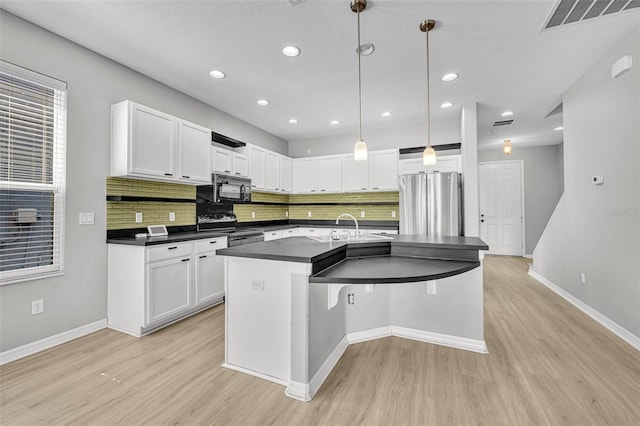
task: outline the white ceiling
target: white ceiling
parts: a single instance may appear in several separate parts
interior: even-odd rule
[[[63,1],[1,0],[4,9],[284,139],[290,141],[349,133],[357,136],[357,93],[356,16],[350,9],[350,0],[104,1]],[[513,1],[421,1],[369,0],[367,8],[361,15],[362,40],[376,45],[375,54],[362,58],[363,88],[363,128],[426,121],[426,70],[425,35],[417,28],[423,19],[436,19],[436,29],[430,33],[431,89],[432,121],[458,119],[462,105],[469,102],[479,103],[479,141],[486,148],[500,144],[505,137],[522,146],[555,144],[562,141],[562,133],[552,129],[562,123],[562,114],[544,117],[560,104],[562,93],[616,42],[640,22],[640,9],[541,31],[554,6],[555,0]],[[491,125],[507,108],[516,112],[514,125],[492,134]],[[283,57],[280,49],[290,43],[303,49],[298,58]],[[447,84],[439,79],[445,72],[458,72],[461,78]],[[226,79],[214,80],[207,74],[214,68],[228,73]],[[271,103],[267,108],[255,105],[258,98],[267,98]],[[449,100],[456,105],[445,111],[438,105]],[[382,111],[392,111],[392,117],[381,118]],[[300,121],[294,126],[287,122],[292,116]],[[340,126],[330,126],[331,119],[341,120]]]

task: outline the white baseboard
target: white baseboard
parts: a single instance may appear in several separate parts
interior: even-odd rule
[[[395,326],[387,326],[378,328],[351,333],[347,334],[347,340],[349,344],[372,340],[390,336],[400,337],[427,343],[486,354],[488,351],[486,344],[483,340],[472,339],[456,336],[442,334]]]
[[[529,259],[533,259],[533,255],[531,254],[526,254],[522,257]]]
[[[347,336],[344,336],[329,356],[311,379],[309,385],[309,399],[313,398],[319,389],[336,365],[347,348],[349,343],[348,344]]]
[[[265,374],[231,364],[225,362],[220,366],[226,368],[256,377],[281,385],[286,386],[288,385],[289,381]]]
[[[102,329],[107,328],[107,318],[75,328],[28,344],[6,351],[0,353],[0,365],[5,364],[23,358],[81,337]]]
[[[637,350],[640,351],[640,337],[636,336],[604,315],[574,296],[564,290],[542,276],[530,267],[528,274],[569,302],[606,328],[611,332],[619,337],[629,344]]]

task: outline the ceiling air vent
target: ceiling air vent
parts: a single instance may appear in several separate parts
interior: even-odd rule
[[[619,12],[626,11],[640,7],[640,0],[559,0],[556,3],[552,13],[544,25],[544,29],[548,29],[597,17]]]
[[[508,119],[510,120],[505,120],[495,121],[492,125],[493,128],[499,127],[503,127],[512,125],[514,119]]]

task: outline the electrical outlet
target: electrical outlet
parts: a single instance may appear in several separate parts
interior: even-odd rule
[[[289,217],[289,212],[287,211],[289,210],[285,211],[285,217],[289,218],[287,217]]]
[[[349,292],[347,300],[348,304],[353,305],[354,305],[354,294]]]
[[[143,221],[143,213],[141,212],[136,212],[135,215],[135,223],[142,223]]]
[[[586,274],[583,272],[581,272],[580,275],[581,284],[586,284]]]
[[[44,312],[44,300],[42,299],[38,299],[40,300],[36,300],[32,301],[32,315],[35,315],[40,314]]]
[[[396,212],[395,210],[391,212],[391,216],[392,218],[396,218]]]
[[[253,290],[264,291],[264,281],[257,280],[253,280],[252,282],[252,286],[251,287]]]
[[[308,210],[307,215],[309,218],[312,217],[312,213],[313,212],[309,211]]]
[[[365,211],[361,211],[360,213],[360,217],[363,218],[365,218]]]
[[[437,294],[437,288],[436,281],[434,280],[432,281],[427,281],[427,294],[431,294],[433,295]]]
[[[169,215],[169,221],[171,222],[175,222],[176,219],[175,212],[170,212]]]
[[[251,212],[251,216],[254,220],[256,216],[254,211]]]
[[[82,225],[92,225],[94,224],[95,214],[92,212],[80,212],[79,215],[79,224]]]

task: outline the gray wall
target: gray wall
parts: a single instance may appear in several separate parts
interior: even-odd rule
[[[416,147],[426,145],[426,124],[414,125],[400,125],[384,127],[366,128],[366,121],[363,125],[363,138],[367,145],[368,150],[375,150]],[[289,155],[294,158],[347,153],[352,152],[357,138],[357,133],[346,134],[300,140],[291,140],[289,144]],[[434,145],[460,142],[460,117],[458,116],[451,120],[432,122],[431,140]]]
[[[105,180],[109,170],[110,105],[125,99],[131,99],[154,108],[213,129],[221,133],[286,154],[288,149],[286,142],[103,57],[16,17],[0,9],[0,56],[4,60],[59,79],[68,83],[68,124],[66,217],[65,226],[65,270],[63,276],[8,285],[0,286],[0,351],[5,351],[106,318],[107,271],[106,228],[105,220],[106,206]],[[78,226],[78,212],[95,212],[95,226]],[[45,313],[31,316],[31,300],[44,299]]]
[[[484,150],[478,151],[478,162],[486,162],[523,160],[524,164],[525,227],[526,254],[532,254],[537,243],[562,194],[563,188],[563,181],[561,161],[562,157],[562,144],[536,147],[513,147],[512,154],[507,157],[503,154],[501,149]]]
[[[617,44],[564,94],[564,193],[533,253],[535,271],[542,276],[636,336],[640,337],[640,84],[640,26]],[[633,54],[633,69],[613,80],[610,75],[611,65],[622,56]],[[604,175],[604,185],[593,185],[590,178],[594,175]],[[586,273],[586,284],[581,284],[580,272]]]

